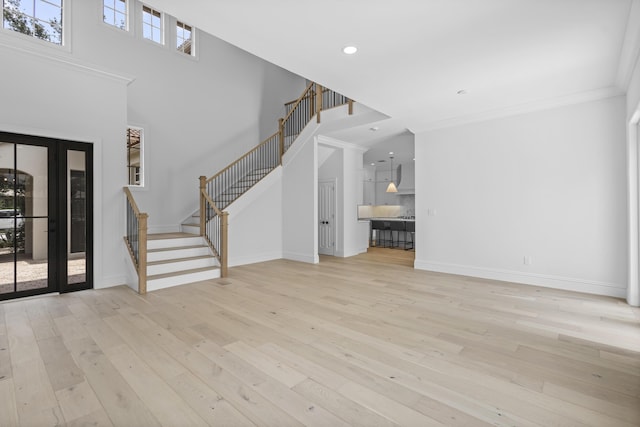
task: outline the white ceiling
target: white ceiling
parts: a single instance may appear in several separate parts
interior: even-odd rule
[[[270,0],[147,0],[149,4],[243,49],[302,76],[325,85],[391,117],[396,130],[407,128],[414,132],[562,103],[623,93],[629,78],[628,71],[637,58],[639,22],[635,17],[639,8],[635,0]],[[352,44],[360,48],[357,54],[349,56],[342,53],[342,47]],[[466,89],[466,96],[456,93]]]

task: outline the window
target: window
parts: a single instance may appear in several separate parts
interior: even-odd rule
[[[147,39],[151,40],[157,43],[162,44],[162,13],[155,10],[147,6],[143,6],[143,37]]]
[[[59,45],[62,45],[62,0],[3,0],[3,28],[11,30]]]
[[[127,160],[128,182],[129,185],[138,186],[144,186],[142,169],[143,165],[143,129],[139,128],[129,127],[127,129]]]
[[[103,18],[104,22],[110,25],[114,26],[123,30],[127,30],[127,0],[104,0],[103,5]]]
[[[177,50],[184,53],[188,55],[193,55],[193,32],[192,27],[181,22],[177,20],[177,27],[176,25],[177,35]]]

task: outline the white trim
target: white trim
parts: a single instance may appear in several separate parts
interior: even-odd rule
[[[619,298],[624,298],[625,294],[625,288],[623,285],[573,278],[497,269],[473,266],[469,266],[454,264],[431,261],[421,261],[417,260],[413,263],[415,269],[474,277],[551,288],[577,292],[609,296]]]
[[[129,124],[127,126],[127,130],[131,129],[140,130],[140,175],[139,184],[126,184],[129,189],[146,189],[147,185],[147,180],[148,172],[147,174],[146,155],[146,145],[145,141],[147,132],[145,128],[137,125]],[[129,182],[129,175],[130,171],[128,168],[128,159],[127,162],[127,175],[126,179],[127,183]],[[126,154],[128,157],[128,152]]]
[[[633,0],[630,7],[626,29],[623,44],[620,55],[616,78],[616,85],[626,91],[630,84],[635,66],[640,56],[640,0]]]
[[[481,122],[556,108],[605,99],[624,95],[626,91],[616,86],[611,86],[604,88],[545,99],[474,114],[436,121],[415,126],[409,126],[410,131],[415,134],[435,130],[459,126],[474,123]]]
[[[638,128],[640,121],[640,106],[639,104],[628,123],[627,144],[627,171],[628,203],[627,207],[628,211],[628,278],[626,298],[629,304],[635,306],[640,306],[640,281],[639,277],[640,261],[640,205],[640,144],[638,132]]]
[[[350,149],[364,153],[369,150],[369,148],[347,142],[323,135],[317,135],[316,138],[317,143],[321,145],[337,148],[346,149]]]
[[[34,50],[29,46],[23,46],[7,43],[0,37],[0,48],[6,48],[14,51],[20,54],[36,57],[40,59],[48,60],[53,63],[71,68],[75,71],[86,72],[86,73],[111,80],[122,82],[128,85],[136,79],[132,76],[129,76],[118,73],[108,71],[97,66],[80,62],[74,59],[72,61],[71,56],[62,56],[58,54],[54,54],[50,51]]]
[[[318,255],[336,256],[339,251],[337,247],[339,222],[344,223],[344,219],[338,215],[338,180],[337,176],[332,178],[320,179],[317,180],[318,194],[319,196],[319,188],[321,184],[333,184],[333,232],[332,253],[321,253],[319,246],[319,229],[318,231],[318,238],[317,242],[318,248]],[[316,222],[316,228],[319,228],[319,212]],[[320,207],[320,202],[318,199],[317,204],[317,210],[319,211]]]
[[[281,259],[284,257],[282,251],[272,251],[270,252],[265,252],[248,256],[229,257],[228,266],[231,267],[246,265]]]
[[[345,250],[337,251],[335,256],[345,258],[355,256],[360,254],[365,253],[368,251],[368,247],[361,247],[361,248]]]
[[[293,252],[285,251],[283,253],[283,259],[307,263],[315,264],[319,264],[319,256],[315,253],[312,257],[307,254],[297,253]]]

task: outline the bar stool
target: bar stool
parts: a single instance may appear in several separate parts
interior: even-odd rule
[[[412,249],[414,249],[415,227],[415,221],[408,221],[406,222],[405,223],[405,250]],[[411,248],[407,248],[407,241],[408,239],[406,237],[408,234],[411,238]]]
[[[389,222],[390,226],[391,242],[391,247],[394,247],[394,234],[393,236],[394,230],[397,234],[397,245],[399,248],[400,244],[400,232],[403,232],[405,236],[405,243],[406,241],[405,221],[391,221]]]
[[[383,246],[385,241],[384,236],[384,232],[388,230],[389,230],[389,222],[380,220],[372,220],[371,223],[371,229],[372,231],[376,230],[376,246],[380,245],[381,236],[382,238]]]

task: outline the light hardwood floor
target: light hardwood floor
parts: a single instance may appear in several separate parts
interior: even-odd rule
[[[323,257],[319,266],[280,260],[231,269],[229,278],[165,289],[140,297],[124,286],[0,304],[0,426],[98,425],[135,426],[298,426],[302,425],[419,426],[640,426],[640,312],[617,299],[414,270],[399,261],[404,255],[396,251],[398,262],[385,264],[379,252],[345,259]]]

